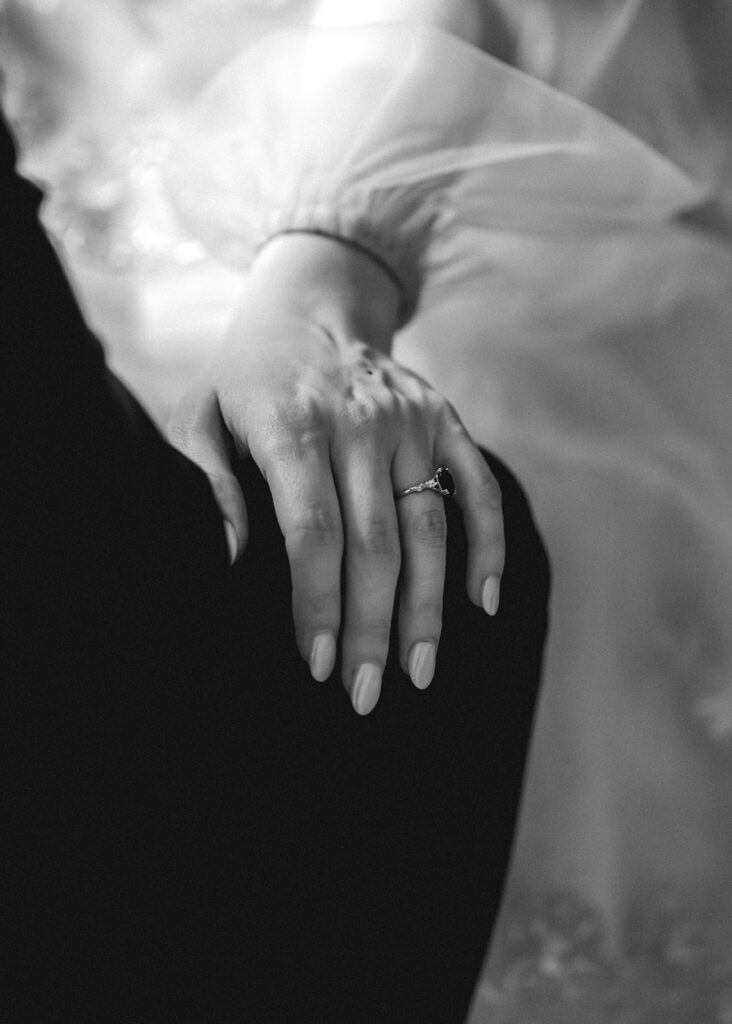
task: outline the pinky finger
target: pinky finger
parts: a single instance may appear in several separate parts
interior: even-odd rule
[[[500,584],[505,561],[505,544],[501,493],[499,485],[464,426],[459,421],[452,423],[437,440],[436,453],[440,462],[448,466],[454,478],[456,490],[455,499],[462,509],[468,541],[467,590],[470,600],[491,615],[497,614],[500,598]]]

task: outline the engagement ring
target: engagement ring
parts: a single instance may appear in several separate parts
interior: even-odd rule
[[[427,490],[431,490],[435,491],[444,497],[454,496],[456,491],[453,478],[447,467],[442,466],[437,468],[433,477],[425,481],[406,488],[395,493],[395,498],[401,498],[411,494],[417,493]]]

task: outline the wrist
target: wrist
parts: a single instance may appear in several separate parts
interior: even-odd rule
[[[262,247],[251,268],[248,283],[248,296],[251,303],[276,304],[317,323],[339,340],[356,337],[385,352],[390,351],[393,336],[399,326],[402,297],[397,281],[388,269],[364,250],[333,237],[303,232],[293,232],[275,236]]]

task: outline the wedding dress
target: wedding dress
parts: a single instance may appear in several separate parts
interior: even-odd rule
[[[134,116],[116,131],[137,134],[136,164],[114,164],[112,143],[100,147],[120,199],[89,221],[89,202],[55,200],[48,209],[92,321],[109,340],[113,361],[160,416],[216,338],[247,267],[259,245],[278,230],[320,230],[355,240],[389,263],[402,281],[410,318],[396,340],[395,355],[430,380],[455,403],[475,438],[511,463],[528,490],[553,563],[552,631],[521,821],[504,910],[476,996],[470,1024],[604,1024],[732,1021],[732,492],[732,253],[729,215],[732,204],[732,83],[723,54],[732,41],[732,17],[721,1],[700,12],[681,0],[525,0],[499,3],[515,43],[510,65],[434,27],[398,25],[345,28],[312,23],[312,3],[189,2],[174,20],[164,3],[134,6],[154,42],[144,56]],[[63,155],[26,144],[27,171],[58,182]],[[219,42],[186,78],[184,70],[202,24]],[[91,115],[77,138],[100,138],[102,118]]]

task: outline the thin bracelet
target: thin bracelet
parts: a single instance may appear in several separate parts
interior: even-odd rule
[[[407,308],[406,295],[406,290],[400,278],[389,264],[382,258],[366,246],[359,242],[349,238],[317,228],[287,228],[276,232],[270,236],[256,249],[255,257],[274,239],[282,235],[305,234],[326,238],[340,243],[351,248],[372,260],[386,275],[397,289],[400,299],[400,307],[403,311]]]

